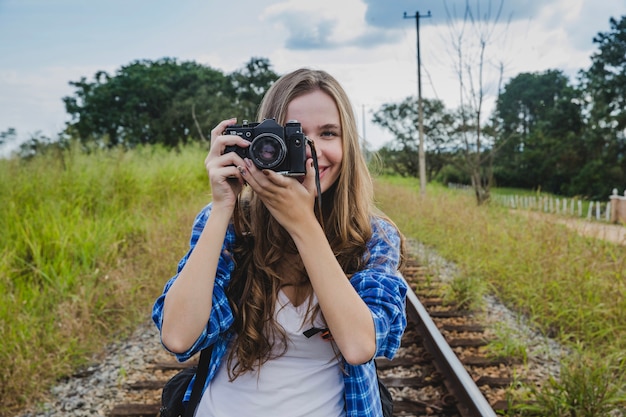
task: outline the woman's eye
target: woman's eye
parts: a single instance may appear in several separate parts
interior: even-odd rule
[[[322,137],[331,137],[338,136],[338,133],[334,131],[323,131],[321,134]]]

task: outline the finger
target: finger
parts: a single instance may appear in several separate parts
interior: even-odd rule
[[[208,169],[218,169],[222,167],[231,166],[240,166],[244,165],[243,159],[235,152],[228,152],[222,155],[210,154],[205,158],[205,167]]]
[[[241,166],[236,166],[232,165],[230,166],[224,167],[214,171],[213,173],[213,177],[217,183],[223,183],[227,182],[232,184],[233,182],[238,183],[242,185],[246,183],[245,172]]]
[[[313,161],[310,157],[306,162],[306,174],[302,183],[307,190],[317,196],[316,183],[316,172]]]
[[[251,143],[237,136],[227,135],[225,136],[218,136],[205,159],[205,165],[212,162],[217,165],[225,166],[229,164],[240,165],[244,165],[243,158],[248,154],[245,150]]]
[[[220,155],[229,152],[226,152],[227,147],[235,146],[241,148],[247,148],[251,143],[242,137],[237,135],[225,135],[224,133],[228,126],[232,126],[236,122],[236,118],[221,121],[211,132],[211,146],[209,154],[212,155]],[[235,149],[229,149],[229,151],[233,151]]]
[[[234,175],[230,177],[227,178],[230,180],[236,180],[240,186],[242,186],[246,184],[246,180],[245,175],[246,177],[246,172],[243,166],[240,165],[235,167],[236,171],[237,169],[237,174]]]
[[[236,118],[232,118],[230,119],[224,120],[219,123],[215,128],[211,130],[211,139],[217,138],[219,136],[223,134],[227,127],[236,123],[237,119]]]
[[[279,174],[272,170],[268,169],[264,169],[260,171],[266,178],[268,180],[268,184],[272,184],[281,187],[286,187],[290,178],[283,175]]]
[[[243,165],[241,165],[237,168],[241,167],[242,175],[246,177],[246,180],[255,191],[258,189],[259,185],[257,177],[259,176],[259,172],[252,162],[249,158],[244,158]]]
[[[245,166],[244,168],[246,172],[246,180],[253,190],[261,197],[274,195],[278,190],[279,187],[283,187],[286,185],[279,183],[283,176],[270,170],[265,169],[261,170],[248,158],[244,159]]]

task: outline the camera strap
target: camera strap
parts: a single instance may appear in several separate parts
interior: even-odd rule
[[[314,142],[308,138],[306,139],[311,148],[312,157],[314,165],[315,171],[315,180],[317,192],[317,196],[316,198],[320,224],[324,227],[324,223],[322,211],[322,197],[320,181],[319,176],[319,169],[317,155],[315,147]]]

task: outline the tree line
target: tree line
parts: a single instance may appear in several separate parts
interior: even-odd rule
[[[566,196],[605,198],[613,188],[626,185],[626,15],[619,20],[610,18],[610,31],[596,34],[593,41],[597,48],[591,57],[591,67],[579,71],[576,84],[557,68],[537,73],[521,73],[509,80],[500,90],[493,114],[489,117],[469,117],[468,104],[456,109],[447,109],[441,100],[423,99],[423,108],[427,177],[431,181],[473,184],[488,189],[489,185],[535,189]],[[101,71],[96,73],[91,80],[84,78],[69,82],[75,92],[63,99],[70,120],[57,138],[49,138],[37,133],[21,146],[18,155],[26,158],[52,148],[62,148],[75,141],[88,150],[93,147],[126,147],[159,144],[169,148],[176,148],[192,141],[206,141],[209,132],[219,121],[235,116],[240,119],[255,120],[257,107],[266,91],[279,76],[268,59],[254,57],[241,68],[228,74],[216,69],[190,61],[179,62],[173,58],[134,61],[111,74]],[[372,114],[373,122],[390,131],[395,139],[377,151],[387,172],[418,177],[418,130],[417,97],[408,97],[400,102],[384,104]],[[15,128],[0,132],[0,144],[15,140]],[[467,138],[478,137],[482,146],[471,146]],[[481,197],[488,200],[488,192]]]
[[[68,83],[74,88],[73,94],[63,98],[65,109],[71,118],[57,138],[49,138],[37,133],[21,146],[18,156],[29,157],[50,148],[66,147],[71,141],[78,141],[85,149],[115,147],[132,148],[139,145],[162,145],[168,148],[176,148],[192,141],[206,141],[210,130],[222,120],[235,116],[241,119],[256,120],[256,108],[265,92],[279,76],[271,67],[269,59],[253,57],[241,68],[229,74],[213,68],[190,61],[179,62],[173,58],[165,58],[157,60],[138,60],[121,67],[114,75],[99,70],[90,81],[85,77]],[[0,134],[0,144],[14,140],[18,133],[12,127]]]
[[[488,177],[483,180],[501,187],[512,187],[539,190],[566,196],[580,196],[595,199],[606,199],[613,188],[626,186],[626,15],[620,19],[610,18],[610,31],[597,34],[592,40],[597,49],[591,56],[591,67],[579,71],[575,83],[560,70],[552,69],[541,72],[519,74],[508,81],[499,92],[494,112],[479,130],[486,145],[483,149],[470,151],[479,154]],[[469,111],[465,108],[448,110],[439,99],[423,99],[423,112],[427,151],[427,175],[430,180],[468,184],[472,182],[466,137],[469,133],[476,136],[475,120],[464,116]],[[379,150],[389,171],[411,176],[418,176],[417,157],[418,118],[416,97],[408,97],[401,102],[385,104],[373,114],[374,122],[391,131],[396,139]]]

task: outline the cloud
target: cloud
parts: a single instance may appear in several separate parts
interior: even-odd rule
[[[307,49],[331,49],[339,47],[339,42],[333,40],[335,29],[338,23],[337,19],[329,19],[322,16],[304,16],[294,11],[288,11],[276,16],[287,30],[289,35],[285,43],[285,48],[294,50]]]
[[[556,23],[564,26],[569,36],[569,41],[576,50],[581,51],[597,50],[598,46],[593,43],[593,39],[599,32],[606,33],[611,31],[609,20],[612,16],[618,20],[622,17],[626,15],[626,0],[612,0],[600,2],[587,2],[579,0],[575,8],[576,12],[571,12],[567,14]],[[619,3],[625,9],[621,14],[614,11],[620,8]]]
[[[394,30],[369,26],[365,23],[365,4],[359,0],[342,1],[340,5],[336,0],[319,0],[314,3],[291,0],[272,5],[265,10],[261,17],[263,21],[273,25],[273,30],[283,30],[287,32],[285,47],[290,50],[327,50],[351,47],[368,48],[384,44],[397,42],[401,37],[399,27]]]
[[[78,80],[85,74],[93,74],[99,70],[111,71],[111,68],[107,68],[87,66],[48,66],[41,68],[35,68],[24,70],[0,69],[0,91],[4,91],[0,98],[0,132],[10,127],[15,128],[20,142],[39,131],[50,137],[54,137],[63,129],[68,118],[63,104],[62,97],[74,95],[73,88],[68,84],[68,80]]]
[[[349,0],[339,3],[335,0],[319,0],[313,3],[293,0],[287,0],[270,6],[262,14],[261,19],[270,25],[272,30],[286,32],[284,47],[290,50],[328,50],[346,47],[368,48],[399,42],[407,26],[406,17],[414,17],[417,12],[424,16],[431,12],[429,24],[436,26],[465,19],[467,10],[473,19],[506,22],[512,20],[528,19],[536,15],[544,4],[542,0],[530,0],[512,5],[508,0],[426,0],[419,4],[420,10],[416,10],[415,0]]]
[[[414,17],[418,11],[422,17],[431,13],[428,23],[434,26],[445,25],[468,18],[479,20],[497,21],[501,23],[532,18],[546,5],[542,0],[528,0],[513,4],[507,0],[423,0],[416,9],[416,0],[345,0],[340,3],[335,0],[319,0],[315,2],[305,2],[293,0],[287,0],[269,6],[262,14],[261,19],[271,25],[273,30],[286,32],[284,47],[290,50],[328,50],[346,47],[372,47],[399,42],[407,25],[404,17]]]

